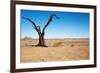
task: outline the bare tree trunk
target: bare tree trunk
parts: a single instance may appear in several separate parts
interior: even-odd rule
[[[42,34],[40,37],[39,35],[39,45],[41,46],[45,46],[45,42],[44,37]]]
[[[35,46],[40,46],[47,47],[45,44],[44,34],[39,34],[39,41],[37,45]]]

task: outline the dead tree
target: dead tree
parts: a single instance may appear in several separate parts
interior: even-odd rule
[[[42,30],[41,30],[40,26],[38,26],[34,23],[35,22],[31,20],[31,19],[23,17],[25,19],[32,23],[33,28],[37,31],[39,37],[39,41],[37,45],[35,46],[39,46],[46,47],[45,42],[44,36],[45,34],[45,30],[52,20],[54,16],[55,17],[58,19],[60,18],[58,17],[54,14],[52,14],[47,22]]]

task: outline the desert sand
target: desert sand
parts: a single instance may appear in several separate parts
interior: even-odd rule
[[[33,62],[37,62],[52,61],[64,61],[79,60],[85,60],[89,59],[89,39],[87,38],[81,38],[75,39],[76,38],[71,39],[73,38],[58,39],[45,39],[45,42],[48,47],[37,47],[33,45],[36,45],[38,43],[38,39],[24,38],[25,39],[21,39],[21,63]]]

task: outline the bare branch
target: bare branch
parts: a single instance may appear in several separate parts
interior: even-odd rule
[[[49,19],[47,23],[44,27],[42,31],[42,33],[43,35],[46,28],[50,23],[52,20],[53,16],[57,18],[58,19],[60,18],[58,17],[54,14],[52,14]]]
[[[31,25],[33,25],[35,30],[38,32],[38,29],[36,25],[32,20],[28,18],[22,17],[23,18],[27,20],[33,24]]]

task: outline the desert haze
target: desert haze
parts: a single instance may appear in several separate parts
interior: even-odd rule
[[[89,59],[89,38],[73,38],[72,40],[72,38],[56,39],[45,39],[45,42],[46,46],[48,46],[48,47],[44,47],[34,46],[38,43],[38,39],[34,39],[26,37],[23,39],[21,39],[21,63],[36,62],[56,61],[64,61],[79,60],[85,60]]]

